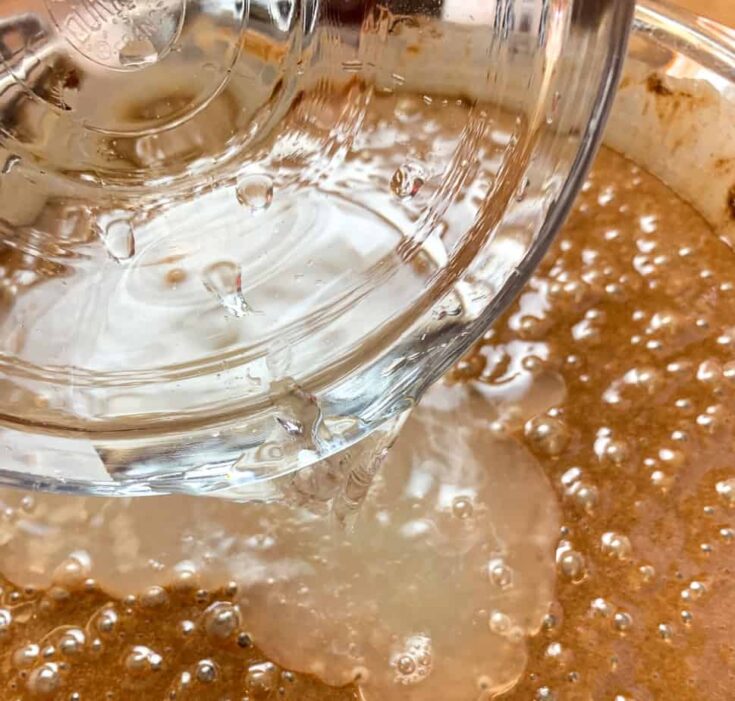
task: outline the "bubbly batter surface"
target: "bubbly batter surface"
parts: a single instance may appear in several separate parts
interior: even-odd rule
[[[696,213],[656,179],[609,150],[602,152],[563,232],[522,295],[473,352],[450,373],[451,391],[477,430],[523,455],[530,479],[540,467],[533,498],[546,524],[562,524],[552,539],[537,531],[538,563],[515,566],[542,584],[547,561],[553,587],[524,600],[524,583],[478,546],[490,569],[482,576],[499,590],[467,615],[466,644],[477,646],[468,659],[507,654],[523,663],[488,678],[434,671],[449,652],[436,641],[430,656],[416,635],[390,664],[398,676],[394,693],[380,686],[390,677],[371,676],[385,698],[432,699],[426,688],[434,683],[447,701],[453,693],[439,685],[457,680],[457,701],[482,694],[510,701],[652,701],[656,699],[727,701],[735,687],[735,640],[731,629],[735,604],[735,413],[735,256]],[[260,641],[252,626],[263,628],[263,607],[256,617],[247,604],[253,594],[243,582],[213,587],[182,565],[166,586],[148,584],[134,596],[116,596],[81,553],[65,553],[48,582],[43,573],[57,553],[48,542],[71,523],[92,541],[104,522],[122,529],[124,505],[101,506],[5,491],[0,536],[3,580],[0,604],[0,696],[6,700],[52,698],[73,701],[128,699],[185,699],[234,701],[357,699],[363,678],[356,667],[357,683],[334,689],[318,678],[341,679],[343,670],[319,669],[318,629],[326,618],[272,615],[285,629]],[[509,543],[500,526],[513,520],[481,489],[454,493],[446,510],[438,496],[435,524],[450,547],[491,503],[496,540],[517,554],[523,543]],[[467,439],[470,456],[485,455],[490,476],[500,474],[490,448]],[[389,561],[385,567],[386,591],[411,581],[408,568],[393,582]],[[108,549],[119,562],[139,555],[115,540]],[[519,640],[513,617],[543,605],[537,619],[530,613]],[[474,568],[458,576],[472,603]],[[412,430],[431,430],[430,409],[424,409]],[[150,573],[166,567],[166,552],[150,560]],[[418,597],[436,589],[421,589],[431,572],[413,584]],[[516,586],[519,598],[506,600],[498,593]],[[369,518],[379,518],[380,509],[367,503]],[[280,667],[260,649],[276,650]],[[382,650],[378,632],[371,649]],[[52,514],[55,530],[43,530]]]

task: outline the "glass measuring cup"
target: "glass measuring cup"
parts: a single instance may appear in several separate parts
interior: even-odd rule
[[[95,493],[204,492],[255,484],[308,465],[348,447],[400,415],[480,335],[529,274],[564,215],[595,148],[623,56],[632,3],[600,0],[499,0],[489,3],[249,2],[39,0],[4,4],[0,27],[2,163],[0,178],[3,402],[1,479],[10,484]]]

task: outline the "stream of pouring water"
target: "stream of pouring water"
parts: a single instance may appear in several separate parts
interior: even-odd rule
[[[3,540],[4,573],[21,585],[64,587],[70,578],[93,577],[108,593],[121,596],[191,581],[212,590],[230,581],[238,583],[239,604],[220,613],[247,628],[260,649],[282,667],[312,674],[333,686],[357,680],[366,701],[438,701],[449,697],[468,698],[509,687],[524,670],[526,636],[538,629],[552,597],[554,578],[553,545],[558,533],[558,512],[552,490],[535,459],[520,444],[492,426],[512,406],[516,418],[552,404],[563,389],[555,376],[528,389],[520,372],[513,403],[505,404],[468,386],[436,386],[411,415],[379,471],[351,527],[340,527],[333,518],[287,501],[239,504],[226,500],[178,496],[129,500],[39,495],[32,511],[21,517]],[[8,503],[18,497],[7,491],[2,496]]]

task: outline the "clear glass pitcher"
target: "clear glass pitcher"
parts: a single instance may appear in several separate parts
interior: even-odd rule
[[[629,0],[385,0],[14,0],[3,3],[0,20],[2,164],[0,179],[2,425],[0,429],[0,479],[9,484],[94,493],[209,492],[233,486],[258,485],[338,452],[402,415],[431,383],[480,336],[528,276],[565,215],[596,146],[616,84],[633,7]]]

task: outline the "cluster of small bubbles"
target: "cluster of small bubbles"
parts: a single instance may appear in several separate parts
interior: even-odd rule
[[[625,560],[629,558],[632,551],[632,547],[630,541],[627,536],[614,532],[610,531],[603,534],[601,538],[601,548],[603,553],[607,556],[621,560]]]
[[[395,170],[390,181],[390,186],[391,190],[395,196],[401,199],[405,199],[415,197],[423,186],[426,180],[426,174],[422,167],[417,164],[411,163],[404,163]]]
[[[566,448],[570,437],[568,427],[561,419],[549,416],[539,416],[528,421],[524,428],[524,434],[529,443],[540,452],[549,456],[557,456]]]
[[[241,619],[239,608],[231,602],[216,602],[210,605],[205,612],[204,617],[204,629],[209,636],[220,639],[224,639],[232,636],[240,625]]]
[[[488,573],[491,584],[504,591],[512,588],[514,578],[512,570],[502,557],[493,557],[488,564]]]
[[[566,471],[562,476],[561,480],[565,495],[571,499],[581,510],[591,513],[594,509],[599,499],[599,491],[597,487],[582,480],[582,470],[576,466]]]
[[[217,668],[214,662],[210,660],[202,660],[197,663],[195,675],[198,681],[204,683],[210,683],[215,681],[217,677]]]
[[[456,496],[452,502],[452,514],[457,518],[462,520],[470,518],[473,515],[474,509],[471,497],[461,496]]]
[[[395,671],[394,682],[403,685],[412,685],[422,681],[430,674],[433,664],[432,640],[424,635],[415,635],[407,638],[399,651],[395,652],[391,657],[390,664]]]
[[[58,664],[51,662],[47,662],[31,671],[27,681],[27,687],[29,692],[34,695],[41,696],[49,696],[55,693],[59,687],[61,682]]]
[[[693,580],[686,589],[682,590],[681,595],[682,600],[687,601],[692,601],[700,598],[706,593],[706,587],[703,582]]]
[[[161,669],[163,665],[163,659],[161,655],[146,646],[140,645],[135,645],[130,651],[125,658],[124,664],[128,671],[135,674],[146,674],[151,672],[155,672]]]
[[[726,412],[721,405],[711,405],[706,408],[704,412],[700,414],[696,417],[696,424],[710,434],[716,433],[724,424],[726,417]]]

